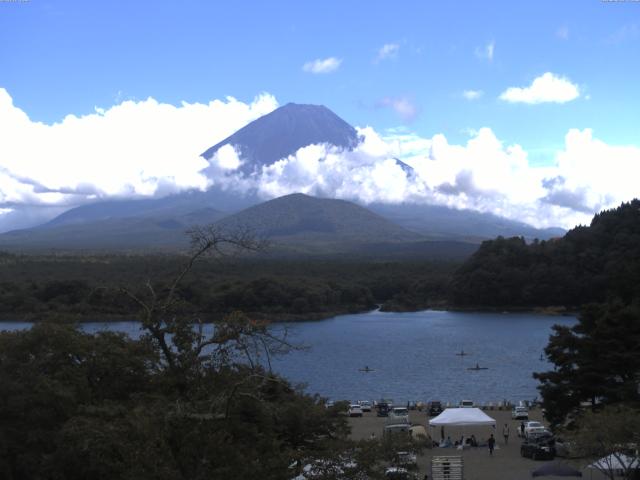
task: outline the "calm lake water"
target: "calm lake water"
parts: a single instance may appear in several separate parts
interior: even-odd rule
[[[532,377],[533,371],[544,371],[553,367],[540,359],[554,324],[571,325],[577,321],[572,317],[554,317],[532,314],[465,313],[441,311],[428,311],[405,313],[374,312],[345,315],[322,321],[287,324],[276,324],[274,328],[287,328],[293,342],[309,346],[307,350],[295,351],[273,361],[273,368],[293,382],[306,384],[308,392],[334,399],[365,399],[392,398],[398,402],[440,400],[455,403],[464,398],[483,403],[504,400],[533,400],[537,395],[537,383]],[[135,322],[83,323],[83,329],[89,332],[110,329],[125,332],[136,338],[139,333],[139,323]],[[20,322],[0,322],[0,330],[28,328],[31,324]],[[477,363],[488,370],[469,371]],[[455,354],[462,350],[471,354],[463,357]],[[373,370],[367,373],[358,370],[366,366]]]

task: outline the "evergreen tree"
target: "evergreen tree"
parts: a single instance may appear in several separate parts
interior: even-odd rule
[[[542,396],[545,415],[553,425],[557,425],[572,417],[579,415],[581,403],[588,402],[592,409],[609,404],[620,404],[637,405],[640,401],[640,347],[640,306],[636,303],[629,305],[616,302],[602,305],[590,305],[583,310],[577,323],[574,327],[556,326],[545,351],[548,358],[554,365],[554,371],[533,374],[541,383],[539,388]]]

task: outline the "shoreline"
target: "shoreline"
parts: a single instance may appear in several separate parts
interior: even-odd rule
[[[436,311],[470,313],[525,314],[535,314],[548,316],[577,317],[579,313],[579,309],[560,306],[536,307],[488,307],[484,306],[464,307],[438,304],[412,309],[401,309],[386,310],[383,303],[374,308],[358,309],[351,309],[342,311],[320,312],[312,312],[304,314],[284,313],[244,312],[246,316],[271,323],[295,323],[324,321],[338,316],[362,314],[378,311],[384,313],[415,313],[423,311]],[[32,313],[14,317],[0,317],[0,324],[16,322],[33,323],[48,322],[65,324],[88,323],[112,323],[134,321],[140,321],[136,312],[129,315],[119,314],[86,315],[64,314],[42,317],[38,314]],[[221,314],[211,315],[202,319],[204,324],[214,324],[230,313]]]

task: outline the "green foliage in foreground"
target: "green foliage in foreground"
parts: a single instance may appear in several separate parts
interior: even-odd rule
[[[115,333],[84,334],[72,327],[43,323],[26,332],[0,333],[0,477],[7,479],[108,479],[287,478],[292,459],[326,450],[329,439],[345,437],[346,427],[343,418],[329,415],[317,399],[297,392],[283,380],[262,370],[224,362],[196,368],[194,364],[185,374],[189,380],[175,378],[149,343],[133,341]]]
[[[340,478],[382,478],[386,459],[399,450],[417,451],[420,446],[408,440],[351,442],[347,437],[349,431],[345,416],[332,409],[326,409],[318,397],[305,394],[282,379],[260,367],[230,360],[247,345],[248,338],[258,338],[263,327],[236,314],[222,325],[209,353],[200,358],[184,354],[174,367],[169,366],[149,335],[136,342],[120,334],[104,332],[93,335],[83,333],[73,326],[40,322],[30,330],[0,333],[0,478],[5,480],[38,479],[56,480],[235,479],[286,479],[295,477],[305,465],[315,465],[316,479],[335,478],[336,470],[341,472]]]

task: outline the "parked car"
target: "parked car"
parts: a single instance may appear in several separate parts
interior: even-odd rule
[[[327,476],[338,479],[347,478],[353,478],[353,471],[358,465],[352,460],[345,459],[341,461],[333,462],[322,460],[317,460],[312,463],[303,466],[299,475],[293,478],[292,480],[311,480],[328,478]],[[294,462],[289,468],[293,468],[297,467],[298,463]],[[354,478],[358,478],[364,480],[364,477],[358,476]]]
[[[520,451],[522,457],[528,457],[534,460],[552,460],[556,455],[555,442],[553,436],[548,434],[535,438],[528,438],[522,443]]]
[[[512,419],[519,420],[528,420],[529,416],[528,415],[528,410],[526,407],[522,406],[516,406],[512,411]]]
[[[535,439],[547,436],[552,435],[552,432],[545,428],[541,429],[541,430],[536,428],[528,434],[527,438],[530,439]]]
[[[395,455],[394,462],[393,462],[395,466],[410,468],[417,465],[417,455],[414,453],[406,451],[398,451]]]
[[[366,400],[362,400],[357,403],[360,405],[363,412],[371,412],[372,409],[371,402],[370,402]]]
[[[388,467],[385,472],[385,478],[391,480],[412,480],[417,478],[415,474],[402,467]]]
[[[405,407],[395,407],[391,409],[388,415],[388,422],[397,424],[404,423],[409,424],[409,410]]]
[[[392,407],[391,404],[384,402],[378,402],[376,405],[377,416],[382,417],[387,417]]]
[[[349,408],[349,416],[352,417],[362,417],[363,415],[363,411],[360,405],[358,404],[351,404]]]
[[[428,412],[429,416],[434,417],[438,415],[443,412],[442,402],[438,401],[431,401],[430,403]]]
[[[535,421],[528,421],[523,423],[525,424],[524,435],[526,438],[528,431],[533,428],[544,428],[544,427],[541,422]]]
[[[474,406],[474,402],[470,400],[461,400],[459,403],[459,408],[473,408]]]

